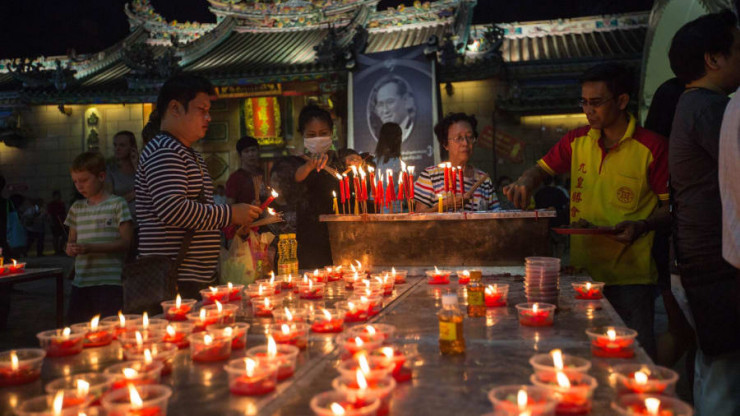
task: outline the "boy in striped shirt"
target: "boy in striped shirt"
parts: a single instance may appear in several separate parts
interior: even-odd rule
[[[71,322],[85,322],[97,314],[113,315],[122,308],[122,297],[121,274],[125,255],[130,246],[133,234],[133,222],[127,203],[123,198],[105,192],[106,167],[104,157],[98,152],[85,152],[75,158],[70,170],[72,179],[77,189],[86,199],[76,201],[71,207],[65,223],[70,229],[66,253],[75,258],[75,278],[72,284],[68,316]]]

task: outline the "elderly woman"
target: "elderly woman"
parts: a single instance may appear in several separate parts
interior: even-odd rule
[[[449,161],[452,167],[464,167],[464,186],[466,194],[478,180],[486,174],[468,163],[473,151],[473,146],[477,141],[477,121],[475,117],[460,113],[450,113],[434,127],[434,131],[439,143],[449,154]],[[444,168],[436,166],[431,166],[422,171],[415,185],[415,200],[419,202],[417,212],[429,212],[438,210],[438,195],[444,193]],[[465,200],[464,209],[481,211],[499,209],[499,204],[491,178],[486,178],[469,199]],[[444,198],[445,210],[452,209],[452,198]],[[462,205],[460,197],[456,200],[458,208]]]

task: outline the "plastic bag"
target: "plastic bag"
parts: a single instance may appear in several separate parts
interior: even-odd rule
[[[259,234],[250,229],[248,240],[251,249],[253,262],[255,271],[255,275],[257,279],[263,279],[268,277],[269,273],[273,268],[269,259],[268,252],[268,248],[270,244],[275,237],[273,233],[267,232]]]
[[[247,241],[243,241],[241,237],[237,236],[232,240],[229,250],[222,255],[221,268],[221,283],[226,285],[229,281],[234,284],[241,284],[246,285],[255,282],[255,268],[249,244]]]

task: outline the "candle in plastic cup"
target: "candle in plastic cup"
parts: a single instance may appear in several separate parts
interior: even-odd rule
[[[161,304],[165,318],[170,321],[187,321],[187,315],[193,308],[197,302],[195,299],[181,299],[180,295],[178,294],[175,300],[163,301]]]
[[[270,362],[252,358],[240,358],[230,361],[224,368],[228,374],[228,383],[230,392],[235,395],[242,396],[260,396],[274,391],[277,385],[277,367]]]
[[[192,360],[198,362],[208,362],[223,361],[229,359],[231,352],[231,339],[227,337],[216,337],[207,333],[196,333],[190,335],[190,355]]]
[[[109,416],[166,416],[167,412],[168,401],[172,394],[171,388],[167,386],[158,385],[130,386],[127,388],[114,391],[108,394],[101,399],[103,406]]]
[[[130,384],[138,386],[142,385],[155,384],[159,383],[163,366],[162,362],[154,361],[150,364],[147,364],[142,361],[127,361],[116,364],[110,366],[104,370],[104,374],[113,377],[112,391],[126,387]]]
[[[646,394],[673,395],[675,391],[675,386],[678,379],[678,374],[674,371],[668,368],[654,365],[638,364],[620,364],[613,367],[613,373],[615,377],[617,394],[619,395],[630,394]]]
[[[536,302],[534,303],[525,303],[517,304],[516,308],[518,312],[519,319],[519,323],[524,326],[531,326],[535,327],[548,326],[553,326],[554,314],[556,306],[548,303]]]
[[[277,380],[279,381],[290,377],[294,374],[296,365],[296,360],[300,350],[296,347],[292,345],[282,344],[279,345],[268,335],[268,344],[251,348],[246,353],[247,357],[254,358],[260,361],[264,361],[275,365],[277,369]]]
[[[319,394],[313,397],[310,402],[310,406],[315,415],[320,416],[335,416],[339,415],[350,416],[369,416],[376,415],[380,404],[380,400],[376,398],[369,398],[360,402],[354,401],[346,392],[334,391],[328,391]]]
[[[38,380],[41,374],[41,369],[46,352],[43,349],[30,348],[26,349],[18,349],[0,352],[0,387],[15,386],[29,383]]]
[[[69,328],[43,331],[37,334],[41,348],[44,349],[48,357],[59,357],[73,355],[80,353],[83,349],[84,338],[87,331],[75,330]]]
[[[593,392],[598,385],[595,379],[587,374],[574,372],[569,374],[562,372],[540,372],[530,377],[531,382],[536,386],[545,388],[550,390],[558,401],[556,408],[556,414],[586,414],[591,412]]]
[[[634,356],[634,343],[638,333],[631,329],[623,327],[598,327],[586,330],[586,333],[589,337],[591,341],[591,351],[594,356],[604,358],[630,358]]]
[[[661,416],[665,415],[676,416],[690,416],[694,414],[692,407],[688,404],[676,398],[658,395],[629,394],[620,396],[612,403],[612,407],[619,415],[632,416],[642,415],[649,416]]]

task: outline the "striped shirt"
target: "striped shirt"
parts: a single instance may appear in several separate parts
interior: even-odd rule
[[[206,283],[212,281],[216,268],[220,251],[220,229],[231,223],[231,210],[229,206],[215,204],[213,198],[213,184],[202,156],[191,148],[187,147],[167,133],[160,133],[146,145],[141,154],[135,180],[135,190],[137,205],[137,220],[139,224],[139,252],[141,256],[162,255],[176,258],[187,229],[194,229],[195,232],[184,259],[178,270],[178,280]],[[200,191],[204,192],[204,203],[198,201]]]
[[[110,243],[121,238],[119,227],[123,222],[132,221],[127,202],[119,196],[111,195],[106,199],[95,205],[90,205],[86,199],[76,201],[71,207],[64,224],[75,230],[78,244],[89,244]],[[75,278],[72,284],[77,287],[85,287],[105,285],[121,285],[121,274],[125,253],[93,253],[77,255],[75,259]]]
[[[427,168],[421,172],[419,177],[414,186],[414,199],[429,207],[438,202],[438,194],[444,193],[444,169],[435,165]],[[465,209],[469,211],[476,211],[497,210],[501,208],[492,181],[488,177],[475,191],[472,199],[466,201]],[[486,173],[474,167],[474,177],[464,177],[464,187],[467,193],[482,175]]]

